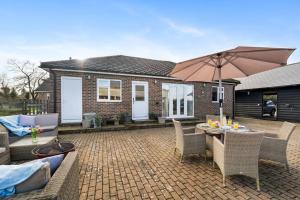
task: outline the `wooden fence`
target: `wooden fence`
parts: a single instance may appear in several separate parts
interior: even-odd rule
[[[15,99],[13,100],[1,100],[0,103],[0,116],[4,116],[8,115],[19,114],[31,115],[38,114],[45,114],[49,112],[49,101],[47,100],[37,100],[19,99]]]

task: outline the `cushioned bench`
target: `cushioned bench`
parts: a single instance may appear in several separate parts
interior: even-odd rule
[[[29,199],[44,200],[55,200],[53,199],[62,200],[79,200],[79,171],[78,156],[76,151],[69,153],[64,159],[60,166],[53,175],[50,179],[46,186],[42,189],[26,193],[17,194],[13,196],[8,197],[8,199],[29,200]]]
[[[52,113],[50,114],[46,114],[36,115],[35,118],[35,125],[39,125],[41,130],[43,130],[38,136],[38,142],[36,143],[32,143],[31,135],[29,134],[23,137],[17,136],[12,133],[11,133],[4,127],[0,124],[0,133],[6,135],[4,134],[8,134],[8,139],[10,154],[10,158],[12,161],[27,160],[31,160],[36,158],[31,152],[33,148],[34,148],[41,145],[47,144],[52,142],[57,138],[58,130],[58,114],[56,113]],[[5,159],[3,158],[0,152],[0,164],[2,159]],[[2,136],[5,137],[7,136]]]

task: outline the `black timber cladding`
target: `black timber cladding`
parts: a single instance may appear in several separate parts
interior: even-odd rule
[[[277,119],[282,121],[286,120],[289,121],[293,121],[300,122],[300,86],[290,86],[288,87],[281,87],[269,89],[244,90],[236,91],[236,95],[235,112],[236,116],[245,116],[258,118],[262,118],[262,98],[264,93],[270,91],[277,93]]]

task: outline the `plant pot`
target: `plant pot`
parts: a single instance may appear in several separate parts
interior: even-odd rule
[[[120,120],[115,120],[114,123],[115,126],[118,126],[120,124],[119,121]]]
[[[162,117],[158,117],[158,120],[159,124],[165,124],[166,122],[166,118]]]

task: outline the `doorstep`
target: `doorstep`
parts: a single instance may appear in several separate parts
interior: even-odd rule
[[[152,122],[137,123],[133,123],[123,124],[116,126],[104,126],[100,128],[83,128],[80,126],[72,126],[66,127],[68,126],[59,127],[58,132],[58,134],[62,135],[63,134],[72,134],[98,132],[117,131],[129,130],[146,129],[157,128],[170,127],[174,126],[172,121],[168,121],[164,124],[159,124],[158,122],[154,122],[150,121]],[[204,122],[204,120],[194,119],[190,119],[192,120],[187,120],[181,121],[182,125],[185,126],[195,126],[196,124]]]

